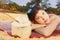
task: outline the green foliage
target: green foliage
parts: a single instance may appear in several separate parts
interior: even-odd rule
[[[50,4],[50,3],[47,2],[50,0],[42,0],[41,4],[43,8],[48,8]]]
[[[29,6],[33,3],[29,2],[26,4],[26,11],[31,7]]]
[[[43,0],[31,0],[31,3],[34,4],[38,4]]]
[[[52,7],[46,9],[46,10],[48,13],[52,13],[60,15],[60,10],[59,10],[56,8],[50,8]]]
[[[17,10],[19,7],[20,6],[15,3],[10,3],[8,4],[10,8],[10,10],[16,11],[14,10]]]
[[[46,11],[50,13],[59,14],[60,16],[60,1],[58,2],[57,3],[57,8],[48,7],[48,5],[50,5],[48,2],[47,4],[48,0],[31,0],[31,2],[29,2],[25,5],[27,6],[20,6],[17,4],[13,2],[14,3],[11,3],[3,5],[2,5],[0,0],[0,8],[3,8],[4,6],[4,9],[7,9],[11,11],[12,12],[18,11],[19,12],[27,12],[27,11],[30,7],[32,4],[37,4],[41,3],[43,8],[46,7]],[[43,1],[45,2],[42,2]]]
[[[15,11],[26,12],[30,7],[30,2],[29,2],[25,5],[27,6],[20,6],[15,3],[10,4],[12,3],[8,4],[10,8],[10,10]]]
[[[56,5],[59,10],[60,8],[60,0],[56,0],[58,1]]]

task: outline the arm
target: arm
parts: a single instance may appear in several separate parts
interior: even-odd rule
[[[54,32],[56,28],[58,23],[59,23],[59,19],[58,18],[53,16],[54,18],[51,17],[51,21],[50,24],[46,25],[48,26],[44,28],[39,28],[35,29],[35,31],[45,36],[49,36]]]
[[[44,25],[40,24],[42,25],[38,24],[33,24],[32,22],[32,27],[31,25],[32,29],[34,29],[46,26],[47,25]]]

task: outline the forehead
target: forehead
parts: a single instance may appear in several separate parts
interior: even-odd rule
[[[43,10],[39,10],[36,15],[36,16],[40,15],[39,16],[44,14],[48,14]]]

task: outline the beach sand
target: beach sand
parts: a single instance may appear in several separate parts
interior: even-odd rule
[[[0,30],[0,40],[60,40],[60,31],[56,31],[50,36],[49,37],[42,36],[40,35],[40,38],[20,38],[20,37],[15,37],[15,36],[10,35],[7,31],[4,31],[4,30]],[[16,20],[10,18],[8,17],[5,14],[0,15],[0,21],[2,21],[2,22],[14,21],[14,22],[18,22],[19,21],[20,23],[24,23],[26,20],[24,21],[24,19],[26,19],[25,17],[26,17],[26,14],[16,14],[17,16],[14,15],[14,14],[8,14],[14,17],[17,18]],[[17,17],[17,16],[21,16],[22,17],[22,15],[25,15],[23,18],[23,20],[22,20],[22,18],[21,19],[19,19],[19,17]],[[3,19],[1,16],[4,15]],[[29,25],[29,24],[26,24],[26,25]],[[20,25],[18,25],[19,27]],[[17,30],[17,32],[19,31]],[[15,21],[18,20],[18,21]],[[22,26],[22,24],[21,25]],[[0,13],[1,14],[1,13]],[[7,20],[8,19],[8,20]],[[21,20],[21,21],[20,20]],[[24,21],[24,22],[23,21]],[[25,24],[24,24],[25,25]],[[34,34],[33,35],[34,35]]]

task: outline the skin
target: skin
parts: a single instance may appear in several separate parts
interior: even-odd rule
[[[43,10],[39,10],[35,17],[35,21],[39,23],[40,25],[35,24],[31,26],[34,28],[35,27],[35,31],[45,36],[50,36],[55,30],[59,30],[60,32],[60,26],[57,26],[60,21],[60,19],[57,15],[53,14],[48,14]],[[44,26],[43,27],[41,26],[42,24]],[[46,26],[45,28],[44,25]],[[34,25],[35,25],[36,26],[34,26]],[[58,28],[57,29],[57,27],[58,27]]]
[[[40,24],[48,24],[49,22],[49,15],[43,10],[39,10],[35,17],[36,22],[38,22]]]

